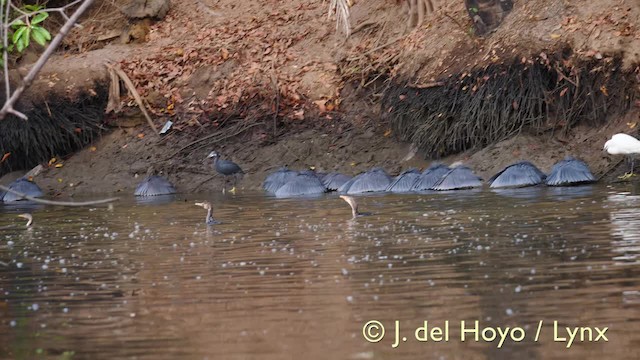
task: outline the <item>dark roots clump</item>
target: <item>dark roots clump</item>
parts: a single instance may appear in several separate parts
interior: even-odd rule
[[[103,119],[108,95],[106,85],[96,85],[93,90],[83,92],[71,99],[56,95],[49,97],[46,101],[30,106],[28,110],[23,110],[29,120],[23,120],[13,116],[9,116],[0,121],[0,156],[3,160],[0,164],[0,176],[12,171],[29,169],[40,163],[49,161],[53,156],[64,156],[78,150],[91,143],[103,128]],[[0,100],[4,100],[4,96],[0,96]]]
[[[609,116],[626,112],[637,94],[635,77],[633,73],[623,71],[620,57],[613,57],[600,60],[578,61],[572,60],[569,50],[565,50],[549,57],[543,53],[531,59],[514,59],[510,64],[492,64],[484,68],[453,76],[422,88],[410,88],[405,81],[392,81],[382,100],[382,111],[401,140],[412,142],[428,155],[434,157],[444,156],[501,141],[526,129],[539,132],[559,130],[565,132],[579,124],[595,126],[603,124]]]

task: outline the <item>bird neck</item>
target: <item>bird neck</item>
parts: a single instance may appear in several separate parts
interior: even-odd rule
[[[208,209],[207,210],[206,223],[209,224],[211,224],[215,222],[212,216],[212,209],[210,208]]]

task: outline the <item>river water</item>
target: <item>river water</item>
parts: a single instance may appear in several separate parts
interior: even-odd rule
[[[14,215],[28,210],[36,218],[32,228],[0,229],[0,286],[0,359],[81,359],[418,359],[637,359],[640,346],[640,198],[629,185],[616,187],[597,185],[571,188],[531,188],[498,192],[487,190],[414,195],[376,195],[359,197],[361,209],[374,214],[351,221],[350,207],[335,195],[309,199],[275,199],[259,194],[205,194],[182,196],[163,203],[140,203],[127,197],[110,207],[81,208],[0,206],[0,228],[25,223]],[[205,211],[193,202],[206,199],[214,203],[214,217],[223,223],[211,227],[204,224]]]

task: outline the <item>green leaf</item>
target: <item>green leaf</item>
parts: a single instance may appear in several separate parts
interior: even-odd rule
[[[43,27],[34,26],[32,29],[31,36],[35,42],[36,41],[39,44],[43,46],[45,45],[47,40],[44,35],[43,31],[47,31],[42,28]]]
[[[34,5],[26,5],[25,4],[24,9],[31,12],[35,12],[41,10],[42,8],[42,6],[37,4],[32,4]]]
[[[34,25],[40,23],[46,19],[49,15],[48,13],[44,12],[38,14],[31,20],[31,24]]]
[[[21,20],[19,20],[15,21],[12,25],[12,26],[15,30],[16,29],[21,26],[26,26],[26,23],[25,22]]]
[[[22,35],[18,38],[18,42],[16,44],[17,49],[20,53],[21,52],[26,48],[29,46],[31,30],[29,27],[24,27],[25,30]]]
[[[27,26],[22,26],[15,31],[12,37],[12,42],[17,45],[21,38],[28,28]]]
[[[42,27],[37,27],[42,30],[41,31],[41,32],[47,41],[51,40],[51,33],[50,35],[49,31]]]

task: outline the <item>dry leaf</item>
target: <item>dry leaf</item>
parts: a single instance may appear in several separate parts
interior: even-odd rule
[[[550,37],[552,39],[557,39],[561,37],[561,35],[557,34],[551,34]]]
[[[300,111],[296,111],[293,113],[294,117],[295,118],[299,120],[304,120],[304,110],[298,110]]]
[[[146,136],[145,135],[144,133],[140,133],[136,136],[140,139],[142,139]]]
[[[59,163],[55,165],[55,168],[59,168],[63,167],[63,164]]]
[[[91,146],[90,149],[91,152],[95,152],[97,149],[95,146]]]
[[[608,96],[608,92],[606,86],[604,85],[603,84],[600,88],[601,92],[606,96]]]
[[[48,165],[50,166],[56,162],[58,160],[55,158],[53,158],[49,160]]]
[[[392,134],[392,130],[391,129],[387,129],[384,134],[384,137],[388,137]]]
[[[11,154],[11,152],[6,152],[8,153],[5,153],[0,161],[0,163],[4,162]]]
[[[631,123],[627,123],[627,125],[630,129],[634,129],[636,127],[637,123],[635,122]]]
[[[312,102],[318,106],[320,112],[323,113],[327,111],[325,104],[326,104],[326,100],[317,100],[317,101]]]

